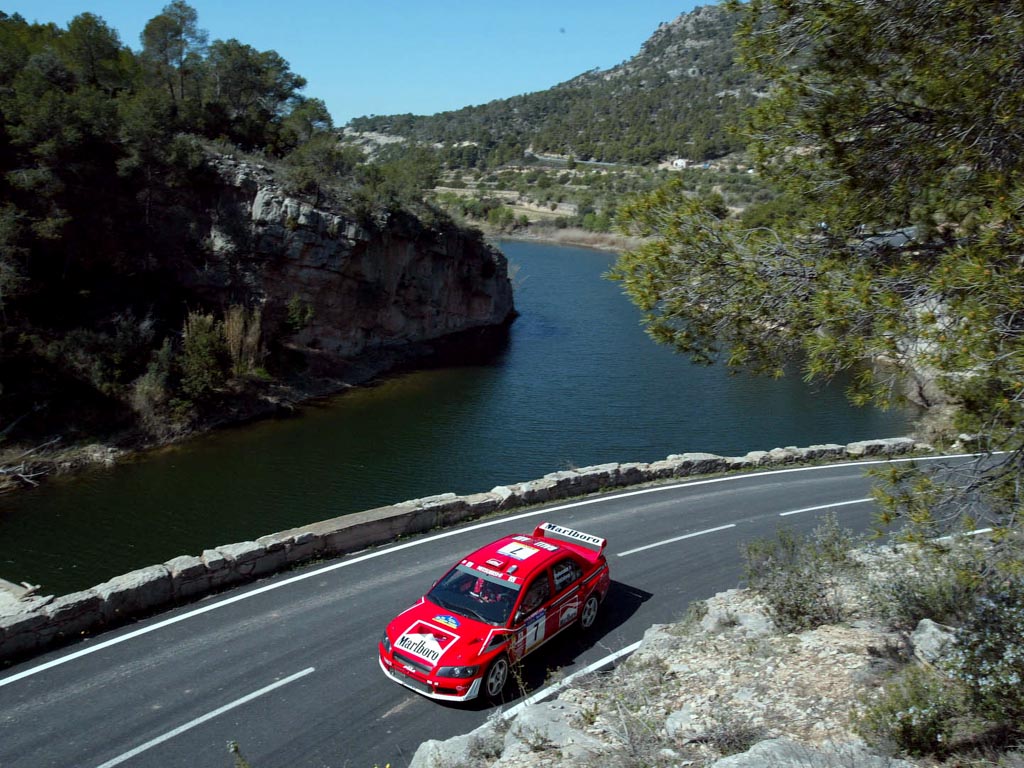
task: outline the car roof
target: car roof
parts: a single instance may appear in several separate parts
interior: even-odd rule
[[[515,584],[521,584],[554,561],[571,553],[576,554],[569,545],[525,534],[516,534],[501,538],[477,550],[464,558],[460,564],[489,575],[497,577]]]

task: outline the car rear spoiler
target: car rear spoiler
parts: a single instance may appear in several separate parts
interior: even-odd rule
[[[593,552],[592,559],[596,560],[601,554],[607,545],[607,540],[584,532],[547,522],[543,522],[534,529],[533,536],[537,538],[553,539],[572,544],[582,547]]]

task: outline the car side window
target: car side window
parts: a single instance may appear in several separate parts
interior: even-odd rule
[[[521,606],[521,611],[523,615],[531,613],[541,606],[550,596],[550,586],[547,572],[545,571],[539,575],[530,585],[525,592]]]
[[[552,570],[556,593],[562,592],[582,577],[583,573],[581,566],[574,560],[569,557],[560,561],[554,565]]]

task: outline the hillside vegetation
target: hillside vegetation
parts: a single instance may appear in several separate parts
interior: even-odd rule
[[[442,160],[449,166],[485,169],[520,160],[526,151],[607,162],[646,165],[669,158],[684,157],[699,160],[715,158],[743,148],[743,140],[729,131],[744,108],[754,103],[757,79],[736,64],[733,36],[738,20],[718,6],[708,6],[661,25],[633,58],[613,68],[588,72],[550,89],[429,116],[399,115],[360,117],[348,124],[352,130],[403,137],[414,142],[441,145]]]
[[[153,416],[155,403],[164,427],[190,424],[214,390],[231,378],[265,379],[286,371],[290,361],[275,353],[275,339],[260,336],[259,312],[252,297],[239,288],[232,307],[209,305],[182,276],[200,272],[212,244],[203,240],[222,182],[211,160],[226,155],[246,160],[285,192],[316,205],[326,205],[373,230],[393,214],[407,209],[447,227],[446,220],[421,205],[421,188],[432,186],[436,164],[367,162],[359,149],[339,146],[324,102],[301,94],[305,82],[276,51],[260,51],[235,39],[209,41],[194,9],[182,0],[174,0],[144,26],[139,52],[133,52],[99,16],[83,12],[63,28],[0,12],[0,407],[0,442],[28,444],[57,434],[67,441],[102,438],[138,424],[142,412]],[[240,365],[240,341],[255,351]]]

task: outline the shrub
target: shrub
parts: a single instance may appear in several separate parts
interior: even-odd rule
[[[956,645],[948,660],[948,667],[952,676],[966,687],[973,711],[1007,729],[1011,736],[1024,734],[1024,580],[1011,579],[987,596],[978,600],[974,610],[958,633]]]
[[[304,301],[296,294],[292,294],[287,304],[287,311],[286,324],[291,331],[296,333],[307,327],[311,322],[314,316],[314,311],[312,305]]]
[[[171,392],[171,384],[170,380],[173,360],[173,351],[170,339],[165,339],[161,347],[153,353],[146,372],[134,382],[131,397],[132,408],[138,415],[144,427],[151,433],[156,434],[164,427],[164,416]]]
[[[698,739],[712,746],[722,756],[736,755],[747,751],[757,743],[767,737],[766,729],[749,721],[746,717],[730,709],[723,704],[718,704],[710,714],[710,723],[707,729]]]
[[[199,399],[206,396],[223,383],[225,376],[223,358],[227,355],[222,327],[213,316],[191,311],[185,322],[180,363],[181,369],[181,390],[188,396],[194,399]]]
[[[906,667],[891,679],[877,701],[867,704],[854,723],[857,732],[871,745],[889,752],[901,752],[915,757],[942,754],[948,749],[956,719],[962,711],[961,698],[957,689],[929,668],[915,664]]]
[[[774,539],[758,540],[744,546],[742,551],[745,562],[745,578],[749,586],[765,600],[770,614],[777,627],[783,632],[795,632],[839,621],[842,617],[842,609],[837,590],[837,576],[852,569],[853,563],[848,554],[855,544],[852,534],[839,528],[835,515],[829,515],[809,538],[785,529],[779,531]]]
[[[885,582],[877,585],[872,589],[871,597],[878,614],[884,617],[894,629],[912,630],[923,619],[927,618],[944,624],[958,624],[970,611],[979,588],[982,564],[972,546],[958,546],[950,550],[938,552],[926,552],[922,558],[916,561],[912,570],[888,576]]]
[[[262,356],[261,341],[261,311],[258,307],[250,311],[243,306],[233,305],[226,310],[223,323],[223,329],[227,350],[230,358],[232,374],[236,376],[246,375],[255,371],[257,364]]]

